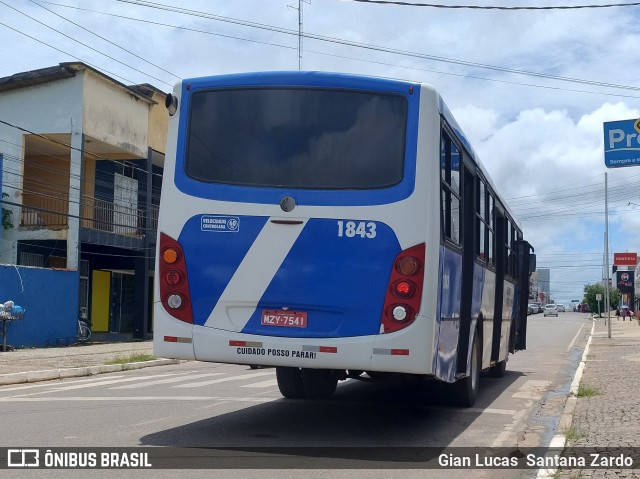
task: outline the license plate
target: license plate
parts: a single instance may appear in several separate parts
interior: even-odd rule
[[[261,324],[266,326],[289,327],[306,328],[307,324],[307,312],[298,312],[279,310],[263,310],[262,313]]]

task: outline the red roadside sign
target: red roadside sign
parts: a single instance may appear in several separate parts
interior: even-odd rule
[[[614,260],[613,264],[617,266],[636,266],[637,262],[637,253],[614,253]]]

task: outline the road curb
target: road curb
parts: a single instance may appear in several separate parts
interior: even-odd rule
[[[67,378],[87,376],[138,369],[149,367],[173,364],[178,364],[180,361],[176,359],[155,359],[155,360],[136,362],[121,364],[105,365],[47,370],[12,373],[0,375],[0,386],[37,382]]]
[[[554,436],[552,438],[548,447],[555,449],[564,449],[567,439],[566,433],[570,430],[578,398],[579,385],[586,365],[586,361],[595,331],[596,321],[593,317],[592,329],[579,364],[571,384],[568,396]],[[544,468],[537,471],[536,479],[545,479],[554,477],[558,469],[546,469]]]

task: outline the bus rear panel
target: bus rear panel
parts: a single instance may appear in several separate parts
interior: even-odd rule
[[[184,80],[168,98],[168,105],[178,106],[170,121],[160,213],[155,285],[154,348],[158,356],[277,367],[279,387],[287,397],[314,396],[329,391],[335,379],[343,379],[348,372],[389,372],[444,376],[438,363],[439,334],[447,334],[440,315],[447,311],[445,294],[455,294],[442,272],[446,262],[461,263],[462,256],[444,249],[441,225],[441,155],[439,95],[429,86],[405,82],[343,75],[295,72],[236,75]],[[448,382],[457,378],[446,372]]]

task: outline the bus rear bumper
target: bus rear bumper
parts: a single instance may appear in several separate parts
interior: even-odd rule
[[[256,336],[219,330],[212,328],[196,326],[197,334],[193,334],[195,359],[202,361],[269,366],[276,366],[322,369],[378,371],[419,374],[432,374],[429,366],[431,362],[426,359],[424,349],[413,351],[413,357],[409,349],[385,347],[383,338],[379,336],[370,336],[339,338],[293,338]],[[399,342],[396,336],[394,343]]]

